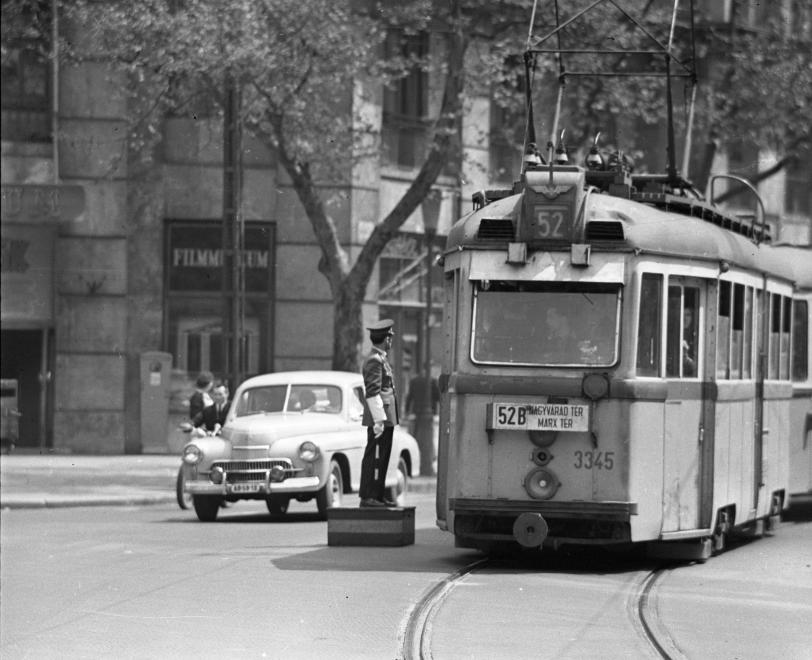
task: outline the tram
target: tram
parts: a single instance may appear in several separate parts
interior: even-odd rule
[[[453,534],[457,546],[492,551],[512,545],[530,548],[644,543],[652,555],[703,560],[723,548],[729,533],[760,533],[776,524],[794,492],[807,492],[812,482],[810,336],[812,250],[774,245],[762,211],[747,219],[728,214],[676,174],[636,174],[622,154],[611,159],[593,148],[583,165],[572,165],[561,147],[543,159],[530,147],[519,179],[510,189],[480,191],[473,196],[474,208],[450,230],[442,260],[445,278],[437,496],[437,526]]]

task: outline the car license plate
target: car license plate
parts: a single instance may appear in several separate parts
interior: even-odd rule
[[[531,404],[502,402],[492,404],[488,422],[488,429],[509,430],[526,430],[549,431],[582,432],[589,430],[589,406],[583,404],[535,403]]]
[[[237,483],[231,485],[231,492],[238,493],[255,493],[260,491],[262,487],[262,483]]]

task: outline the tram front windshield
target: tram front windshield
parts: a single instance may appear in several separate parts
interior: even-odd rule
[[[474,314],[471,357],[475,363],[538,366],[611,366],[617,361],[617,354],[620,302],[620,287],[616,285],[602,285],[578,283],[545,283],[486,281],[478,284],[474,291]]]

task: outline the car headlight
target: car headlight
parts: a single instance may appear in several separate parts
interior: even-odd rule
[[[193,465],[199,463],[203,457],[203,453],[200,448],[192,444],[188,445],[184,448],[182,459],[186,464]]]
[[[304,461],[311,462],[316,460],[319,455],[319,450],[316,444],[310,441],[304,441],[299,448],[299,458]]]

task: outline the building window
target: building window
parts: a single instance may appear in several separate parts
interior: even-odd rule
[[[795,216],[812,216],[812,188],[809,184],[812,179],[812,168],[809,164],[812,151],[805,156],[800,157],[787,169],[786,176],[785,203],[785,210],[787,214]]]
[[[385,55],[387,59],[401,58],[414,64],[406,75],[384,88],[382,137],[384,158],[388,164],[411,168],[419,165],[425,158],[428,147],[428,89],[427,58],[429,50],[428,33],[406,34],[400,31],[392,30],[388,35],[385,44]]]
[[[758,147],[744,140],[732,140],[728,149],[728,172],[733,175],[741,177],[750,182],[754,180],[758,174],[759,158]],[[757,213],[757,200],[750,190],[742,190],[725,201],[726,205],[742,215],[756,217]],[[736,182],[728,181],[727,186],[731,188],[739,187]]]
[[[4,35],[10,32],[22,36],[3,44],[2,73],[2,140],[23,142],[51,142],[51,68],[50,64],[51,36],[51,2],[25,4],[22,9],[7,2],[3,2]]]
[[[524,144],[524,133],[528,125],[526,102],[526,85],[524,64],[520,56],[511,56],[506,58],[499,76],[493,88],[490,109],[489,141],[490,145],[489,158],[490,180],[509,183],[515,180],[520,169]]]

